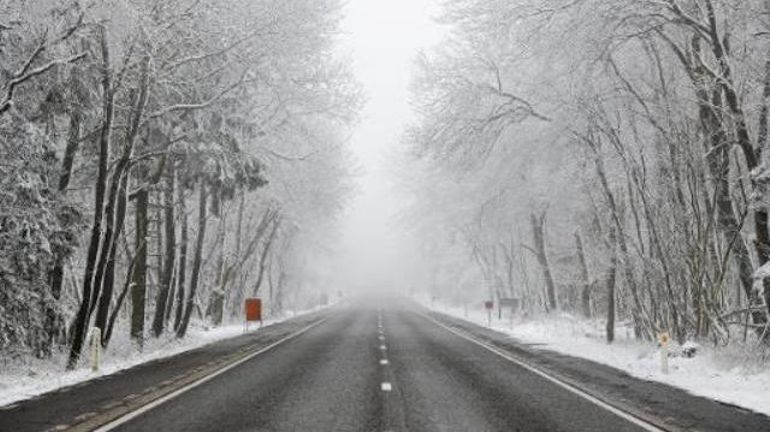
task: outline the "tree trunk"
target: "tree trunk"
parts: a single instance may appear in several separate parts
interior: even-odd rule
[[[275,220],[273,227],[268,238],[267,239],[260,258],[259,265],[257,280],[254,286],[253,294],[257,295],[261,286],[263,280],[266,267],[267,259],[271,246],[275,239],[279,225],[279,221]]]
[[[110,314],[102,344],[105,350],[107,348],[113,334],[114,328],[118,315],[128,293],[130,289],[133,278],[133,273],[136,262],[136,254],[132,257],[128,251],[128,247],[126,245],[126,252],[127,258],[130,262],[122,290],[121,291],[117,298],[115,306]]]
[[[749,250],[741,234],[741,223],[735,214],[729,188],[729,166],[728,137],[723,126],[722,114],[723,110],[723,104],[720,89],[713,90],[710,97],[705,77],[707,73],[700,67],[694,70],[696,93],[699,109],[699,116],[705,135],[704,143],[706,147],[706,164],[713,181],[717,225],[727,244],[728,251],[732,251],[735,262],[738,268],[738,278],[750,305],[754,299],[753,290],[753,267]],[[752,321],[756,324],[763,324],[766,316],[760,311],[751,312]],[[692,42],[694,52],[700,56],[699,38],[695,37]]]
[[[179,213],[181,221],[179,255],[178,263],[179,268],[177,274],[176,304],[174,324],[174,330],[178,331],[181,325],[184,308],[186,275],[188,236],[188,226],[185,201],[183,186],[178,188]]]
[[[181,322],[177,331],[177,337],[182,338],[185,336],[195,303],[195,296],[200,275],[204,240],[205,236],[207,211],[207,192],[204,180],[200,180],[200,185],[198,230],[191,272],[190,288]]]
[[[219,230],[217,246],[219,253],[216,265],[216,277],[214,289],[211,291],[209,305],[207,309],[207,316],[216,327],[222,324],[224,312],[224,300],[230,272],[225,253],[227,230],[227,220],[226,213],[220,213]]]
[[[584,250],[582,239],[579,233],[576,230],[575,235],[577,254],[580,270],[582,282],[580,297],[581,311],[584,317],[588,318],[592,317],[590,300],[591,296],[591,284],[587,265]]]
[[[75,157],[79,147],[80,137],[81,116],[78,109],[72,109],[70,113],[70,121],[68,138],[62,164],[62,170],[60,176],[58,187],[58,191],[61,196],[65,195],[70,182],[72,169]],[[56,255],[54,264],[49,273],[49,280],[51,297],[55,301],[60,300],[63,283],[64,271],[64,261],[65,257]],[[60,323],[62,322],[62,318],[56,306],[49,304],[46,308],[46,330],[48,337],[48,346],[55,344],[58,338],[57,335],[61,334]]]
[[[231,279],[238,279],[238,284],[233,295],[231,313],[232,316],[238,316],[241,312],[241,303],[246,294],[246,289],[245,285],[248,273],[243,271],[244,265],[258,249],[259,243],[262,238],[273,222],[278,217],[277,213],[274,209],[268,208],[262,215],[253,235],[243,250],[243,252],[237,256],[238,261],[232,265],[232,274]]]
[[[555,310],[557,306],[555,285],[547,255],[544,234],[544,228],[546,212],[544,211],[538,218],[534,213],[530,215],[531,219],[536,256],[542,270],[546,287],[546,294],[549,310]]]
[[[172,162],[169,166],[169,170],[166,187],[164,191],[164,207],[165,257],[165,261],[163,271],[160,282],[160,288],[157,293],[156,304],[156,308],[153,323],[153,333],[155,337],[159,337],[164,331],[166,313],[174,268],[175,254],[176,245],[175,238],[174,201],[175,175]]]
[[[269,303],[271,306],[271,310],[274,300],[274,290],[273,275],[273,271],[274,259],[270,259],[268,263],[267,273],[268,291],[268,297]]]
[[[761,143],[756,149],[751,141],[745,114],[741,106],[730,66],[729,53],[729,33],[720,38],[714,7],[711,2],[707,0],[706,5],[712,51],[720,66],[721,76],[717,82],[724,93],[724,100],[732,116],[732,125],[737,136],[737,144],[743,153],[747,168],[750,173],[758,167],[763,147]],[[758,267],[770,261],[770,228],[768,224],[768,215],[767,208],[763,205],[757,205],[754,211],[755,250],[758,258]],[[764,323],[766,319],[763,314],[760,320]],[[712,106],[717,110],[722,104]]]
[[[607,311],[606,338],[608,343],[612,343],[614,340],[615,318],[615,296],[616,274],[617,269],[616,236],[615,227],[611,225],[609,229],[609,235],[608,244],[610,252],[610,265],[608,271],[606,284],[607,288]]]
[[[651,338],[649,331],[649,324],[646,318],[646,312],[642,303],[631,265],[629,252],[625,237],[621,215],[614,195],[609,185],[606,174],[602,157],[600,153],[599,143],[590,138],[586,141],[591,147],[594,153],[594,158],[597,175],[611,211],[612,221],[615,231],[615,236],[623,261],[624,276],[632,295],[632,299],[634,303],[632,310],[632,316],[634,320],[635,336],[639,338],[643,337],[647,339]]]
[[[759,118],[759,128],[757,143],[761,153],[761,163],[766,173],[770,168],[770,141],[768,141],[768,115],[770,111],[770,52],[768,52],[768,58],[765,63],[763,90],[763,98]],[[766,278],[763,280],[764,296],[768,314],[770,314],[770,279]],[[757,246],[757,251],[767,253],[770,245],[770,238],[758,239]],[[757,185],[760,191],[760,196],[766,199],[768,191],[768,178],[764,178]],[[768,214],[764,206],[764,214],[759,216],[755,215],[755,224],[761,224],[766,227],[768,226]],[[766,13],[770,13],[770,2],[766,2]]]
[[[126,174],[119,181],[116,203],[117,209],[115,210],[114,220],[115,230],[114,235],[109,237],[109,243],[103,246],[106,253],[104,274],[100,285],[102,293],[99,299],[98,306],[96,311],[95,326],[101,329],[106,329],[107,322],[114,286],[114,278],[115,258],[117,250],[117,246],[125,221],[127,202],[127,194],[128,178]],[[109,344],[108,332],[103,331],[101,344],[105,347]],[[107,214],[113,213],[110,209]]]
[[[145,189],[141,189],[136,196],[135,209],[135,223],[136,263],[132,274],[131,297],[132,302],[131,325],[130,333],[132,338],[138,345],[142,349],[144,342],[144,330],[146,299],[147,253],[148,217],[148,191]]]
[[[102,330],[102,344],[106,346],[106,327],[114,289],[114,272],[117,244],[122,232],[125,221],[128,180],[131,163],[131,158],[139,127],[139,120],[142,115],[147,96],[148,78],[148,65],[149,59],[145,58],[142,65],[141,76],[141,82],[138,97],[135,92],[131,96],[131,120],[122,152],[113,172],[107,197],[107,201],[104,211],[104,218],[105,226],[94,274],[94,285],[100,293],[96,321],[96,326]]]
[[[111,68],[108,44],[105,27],[99,26],[102,61],[102,75],[103,121],[100,134],[97,176],[95,187],[94,210],[94,217],[91,229],[89,245],[86,260],[83,282],[82,299],[73,326],[74,331],[67,365],[67,369],[74,369],[80,356],[87,332],[91,314],[95,303],[93,273],[101,239],[102,211],[107,183],[108,162],[110,150],[110,144],[114,111],[114,96],[112,86]]]

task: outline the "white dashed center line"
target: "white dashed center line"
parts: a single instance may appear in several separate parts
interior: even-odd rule
[[[382,320],[381,311],[378,311],[378,338],[381,344],[380,344],[379,348],[382,352],[383,357],[386,357],[386,353],[387,347],[384,342],[385,340],[384,329],[382,324]],[[392,391],[392,384],[389,382],[381,382],[381,390],[384,392],[388,392]],[[389,362],[387,358],[383,358],[379,360],[379,364],[383,366],[388,366]]]

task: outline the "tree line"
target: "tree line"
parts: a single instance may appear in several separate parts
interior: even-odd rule
[[[412,173],[405,173],[406,186],[416,198],[410,217],[424,231],[432,276],[427,279],[435,292],[461,300],[478,293],[487,298],[521,297],[527,311],[566,311],[607,320],[606,338],[612,342],[617,321],[628,325],[637,337],[650,340],[665,330],[681,342],[691,338],[727,343],[731,338],[768,340],[770,309],[770,228],[768,224],[768,109],[770,101],[770,9],[765,1],[697,0],[561,0],[546,2],[530,0],[447,0],[440,21],[451,30],[444,42],[419,56],[412,101],[419,116],[405,136]]]
[[[91,328],[99,327],[104,348],[123,325],[139,348],[146,338],[172,334],[183,338],[195,319],[217,325],[230,317],[240,317],[244,297],[262,295],[271,311],[280,311],[286,301],[301,306],[303,297],[317,294],[318,287],[307,286],[314,270],[306,265],[309,254],[323,247],[324,235],[350,190],[345,139],[360,104],[360,91],[345,60],[333,52],[342,7],[337,0],[286,2],[279,1],[153,0],[9,0],[0,5],[0,182],[0,353],[48,356],[65,348],[69,353],[68,368],[76,367]]]

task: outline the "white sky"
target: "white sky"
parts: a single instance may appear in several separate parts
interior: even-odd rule
[[[395,219],[402,205],[393,190],[393,181],[389,176],[389,155],[398,144],[404,128],[412,118],[408,91],[414,59],[420,49],[429,47],[439,41],[442,35],[442,28],[432,20],[439,12],[437,0],[349,0],[345,8],[346,15],[343,25],[342,50],[353,58],[355,72],[367,95],[367,103],[362,114],[362,119],[352,138],[351,147],[359,162],[361,174],[356,180],[358,191],[343,221],[343,237],[337,270],[340,281],[355,290],[361,289],[398,288],[391,285],[403,283],[403,265],[410,252],[409,244],[397,228]]]

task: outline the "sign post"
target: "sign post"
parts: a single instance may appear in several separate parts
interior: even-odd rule
[[[491,321],[492,311],[494,307],[494,302],[490,300],[484,302],[484,306],[487,311],[488,319],[488,326],[491,327]]]
[[[669,374],[668,359],[668,346],[670,341],[670,337],[667,332],[663,332],[658,335],[658,339],[660,347],[661,365],[661,370],[663,374]]]
[[[249,322],[255,321],[259,321],[262,327],[262,300],[259,298],[246,298],[245,301],[245,312],[246,318],[244,331],[248,331]]]

